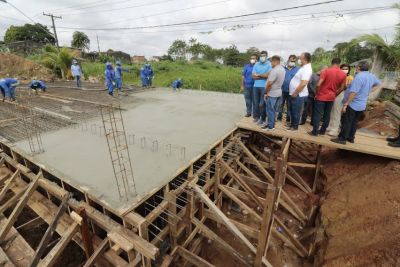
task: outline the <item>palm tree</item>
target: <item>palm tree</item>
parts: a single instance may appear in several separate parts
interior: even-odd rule
[[[43,64],[49,68],[53,69],[54,72],[57,73],[61,74],[62,79],[65,79],[66,75],[67,72],[70,67],[72,60],[74,56],[71,52],[71,51],[64,47],[63,47],[59,50],[55,47],[51,45],[46,45],[43,49],[40,60],[42,64]]]
[[[71,42],[71,46],[82,50],[82,52],[89,49],[90,45],[90,40],[88,36],[84,33],[83,32],[75,31],[73,34],[73,38]]]

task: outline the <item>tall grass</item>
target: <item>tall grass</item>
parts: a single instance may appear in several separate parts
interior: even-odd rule
[[[240,86],[241,68],[224,66],[219,64],[205,61],[185,62],[174,62],[164,61],[151,64],[155,74],[154,78],[153,85],[163,87],[169,87],[173,81],[178,78],[182,79],[184,84],[184,88],[198,89],[205,90],[225,92],[238,92]],[[105,79],[104,78],[105,65],[101,63],[84,62],[82,66],[85,77],[94,76],[101,80]],[[123,67],[130,70],[130,73],[124,73],[124,80],[125,84],[131,84],[140,85],[140,77],[139,75],[140,69],[143,65],[135,65],[124,65]]]

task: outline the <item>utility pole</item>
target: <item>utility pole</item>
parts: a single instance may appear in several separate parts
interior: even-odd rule
[[[97,44],[98,48],[98,52],[100,55],[100,47],[98,35],[96,33]]]
[[[62,17],[60,16],[55,16],[52,14],[47,14],[43,12],[44,17],[45,16],[47,16],[51,17],[53,29],[56,43],[57,49],[59,49],[59,44],[57,35],[56,28],[54,20],[55,18],[58,19],[62,19]]]

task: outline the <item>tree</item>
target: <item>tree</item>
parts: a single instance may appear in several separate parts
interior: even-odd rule
[[[7,44],[18,41],[33,41],[39,43],[46,44],[48,43],[53,44],[55,43],[55,39],[49,31],[47,27],[41,24],[37,23],[38,24],[26,24],[22,26],[10,26],[5,33],[4,40]]]
[[[260,51],[258,48],[254,47],[250,47],[246,50],[246,54],[248,54],[250,56],[254,54],[259,55]]]
[[[61,74],[61,76],[64,80],[66,78],[66,74],[71,65],[72,60],[74,56],[68,49],[64,47],[59,50],[57,50],[57,48],[52,45],[46,45],[43,49],[40,59],[41,63],[48,67],[49,68],[53,69],[54,73]]]
[[[239,66],[240,64],[240,53],[236,46],[233,43],[232,45],[225,49],[224,52],[223,58],[226,65],[235,66]]]
[[[73,37],[71,42],[71,46],[75,48],[81,49],[82,51],[89,50],[90,46],[90,40],[88,36],[84,33],[79,31],[76,31],[73,33]]]
[[[186,42],[183,40],[175,40],[171,45],[168,50],[168,56],[169,54],[172,58],[177,59],[184,60],[186,57],[187,47],[188,49]]]
[[[198,59],[200,55],[202,55],[204,54],[204,50],[206,46],[203,44],[197,41],[197,39],[193,38],[192,37],[189,41],[189,45],[188,50],[192,55],[192,59]]]

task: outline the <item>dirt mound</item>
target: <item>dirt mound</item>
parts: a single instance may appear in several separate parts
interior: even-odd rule
[[[400,266],[400,178],[400,162],[392,160],[355,153],[340,151],[330,151],[324,158],[324,169],[326,177],[325,191],[326,195],[321,207],[321,216],[322,226],[325,232],[326,240],[319,264],[327,267],[346,266]]]
[[[54,75],[45,67],[38,64],[33,61],[24,58],[13,54],[5,53],[0,53],[0,78],[6,77],[6,76],[19,78],[21,80],[28,80],[34,78],[32,77],[36,77],[39,79],[47,81],[54,81]]]

